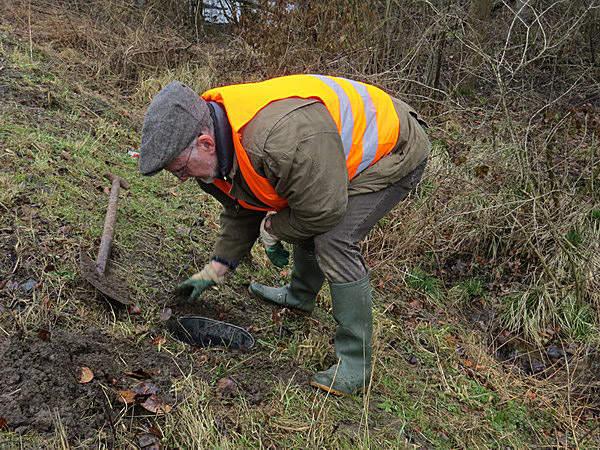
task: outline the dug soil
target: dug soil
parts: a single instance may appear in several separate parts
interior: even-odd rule
[[[106,336],[97,327],[92,327],[82,334],[76,334],[64,330],[42,331],[37,335],[26,336],[15,334],[5,339],[0,345],[0,379],[2,383],[2,394],[0,398],[0,411],[8,427],[21,434],[33,429],[43,434],[53,432],[60,419],[70,436],[81,438],[91,437],[103,429],[108,432],[114,416],[125,406],[124,399],[119,402],[119,391],[132,390],[141,385],[151,385],[157,389],[157,395],[166,405],[172,405],[175,400],[169,392],[173,379],[181,375],[180,370],[185,370],[185,366],[179,368],[168,354],[158,352],[150,348],[137,348],[126,340],[119,340]],[[93,379],[89,381],[82,377],[82,367],[92,370]]]
[[[217,381],[210,368],[220,359],[241,359],[226,375],[236,383],[236,394],[244,397],[251,406],[267,402],[274,388],[282,382],[306,383],[308,376],[291,361],[274,362],[259,346],[249,351],[228,351],[224,349],[214,349],[205,365],[198,365],[198,359],[190,356],[203,351],[189,346],[188,358],[176,357],[166,352],[159,352],[150,340],[139,345],[127,339],[118,339],[107,335],[95,326],[82,333],[75,333],[60,329],[25,335],[17,333],[0,341],[0,415],[9,429],[20,435],[34,430],[42,435],[54,435],[58,422],[62,423],[70,439],[81,440],[103,433],[110,442],[112,427],[126,407],[150,415],[175,408],[184,399],[174,395],[170,388],[181,377],[191,373],[214,385]],[[144,402],[147,397],[146,393],[154,393],[149,409]],[[128,398],[128,393],[138,394],[133,398]]]

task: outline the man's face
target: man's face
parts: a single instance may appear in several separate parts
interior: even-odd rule
[[[197,138],[183,151],[172,161],[167,165],[164,169],[170,172],[183,182],[192,177],[200,178],[204,183],[211,183],[218,177],[218,165],[214,140],[210,135],[202,134]]]

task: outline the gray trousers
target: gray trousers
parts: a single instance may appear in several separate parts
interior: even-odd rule
[[[399,203],[404,200],[420,181],[428,160],[425,160],[415,169],[396,183],[382,190],[372,193],[357,195],[349,197],[346,212],[341,221],[333,228],[325,233],[316,236],[312,239],[299,244],[303,249],[315,252],[317,260],[328,281],[334,283],[347,283],[359,280],[367,276],[368,270],[365,261],[360,252],[359,244],[376,224],[381,219]]]

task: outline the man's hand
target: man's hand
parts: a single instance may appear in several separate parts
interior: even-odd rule
[[[283,246],[278,238],[267,231],[267,228],[270,228],[270,222],[272,213],[268,213],[260,224],[260,233],[265,249],[266,254],[271,262],[276,266],[281,268],[289,263],[289,253]]]
[[[176,293],[181,294],[186,294],[191,291],[188,299],[192,301],[197,299],[207,288],[212,286],[215,284],[212,280],[200,279],[194,279],[192,276],[185,281],[177,286]]]
[[[196,300],[206,289],[216,284],[221,284],[224,280],[224,274],[227,270],[225,266],[215,261],[212,261],[204,267],[201,272],[196,274],[177,286],[175,292],[179,294],[184,294],[191,291],[189,298],[192,301]]]

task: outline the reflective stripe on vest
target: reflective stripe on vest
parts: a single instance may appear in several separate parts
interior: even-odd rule
[[[241,129],[263,108],[273,101],[293,97],[318,99],[324,104],[335,122],[340,135],[347,163],[349,180],[391,151],[397,143],[399,128],[399,120],[391,99],[385,92],[373,86],[343,78],[317,75],[292,75],[254,83],[227,86],[206,91],[202,96],[205,100],[218,102],[224,106],[232,128],[234,146],[242,175],[258,199],[276,211],[287,207],[287,201],[278,195],[265,178],[257,174],[253,168],[241,143]],[[261,210],[265,208],[252,207]]]

